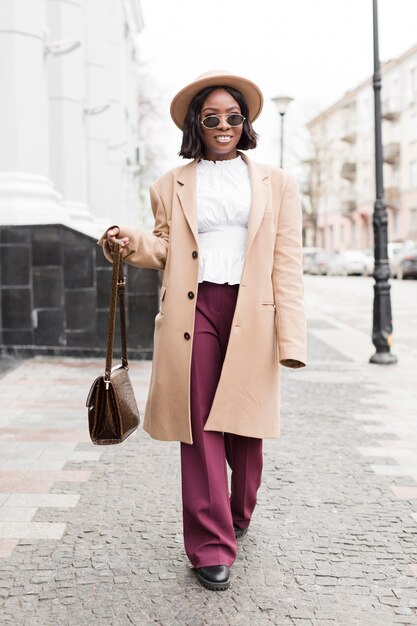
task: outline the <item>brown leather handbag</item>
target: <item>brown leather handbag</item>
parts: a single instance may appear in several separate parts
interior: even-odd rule
[[[140,421],[139,411],[128,372],[128,365],[126,339],[125,304],[124,296],[126,281],[123,270],[123,263],[120,252],[120,245],[115,245],[113,256],[113,268],[109,312],[106,360],[104,376],[100,376],[93,382],[87,398],[88,420],[90,436],[93,443],[99,445],[108,445],[120,443],[136,430]],[[112,367],[117,299],[119,306],[121,341],[121,364]]]

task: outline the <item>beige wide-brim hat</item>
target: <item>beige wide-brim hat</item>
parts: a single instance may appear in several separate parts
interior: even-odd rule
[[[201,91],[207,87],[216,86],[229,86],[239,91],[244,97],[248,105],[249,111],[249,118],[252,123],[258,117],[261,112],[263,104],[263,96],[261,91],[258,86],[248,79],[235,75],[225,70],[212,70],[199,76],[192,82],[178,92],[171,102],[170,110],[171,116],[176,125],[182,130],[187,112],[190,104],[194,97]]]

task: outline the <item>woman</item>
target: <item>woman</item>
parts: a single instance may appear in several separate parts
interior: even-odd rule
[[[279,437],[279,364],[296,369],[306,364],[306,341],[302,278],[301,209],[295,180],[277,167],[254,163],[238,150],[255,148],[257,136],[251,124],[262,110],[263,99],[259,88],[249,80],[220,70],[202,75],[179,92],[171,102],[171,116],[183,133],[180,155],[193,160],[164,174],[149,190],[156,224],[152,234],[123,227],[110,227],[100,241],[109,260],[116,241],[121,243],[124,260],[132,265],[163,270],[160,310],[155,320],[154,355],[151,380],[143,427],[155,439],[181,441],[182,496],[185,549],[201,584],[211,590],[226,590],[230,583],[230,568],[236,558],[236,540],[247,532],[262,477],[262,439]],[[226,460],[232,470],[231,491],[229,496]]]

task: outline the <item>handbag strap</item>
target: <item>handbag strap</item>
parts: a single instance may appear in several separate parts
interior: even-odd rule
[[[120,244],[116,243],[113,250],[113,267],[111,288],[109,309],[108,328],[106,357],[105,372],[105,383],[110,382],[110,377],[112,365],[117,301],[119,307],[121,342],[121,349],[122,365],[128,368],[126,333],[125,300],[124,296],[125,292],[126,279],[124,275]]]

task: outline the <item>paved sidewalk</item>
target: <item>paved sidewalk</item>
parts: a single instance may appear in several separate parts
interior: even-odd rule
[[[230,591],[217,593],[204,590],[196,582],[182,548],[178,444],[152,441],[141,430],[119,447],[94,447],[88,440],[84,402],[91,381],[102,368],[102,361],[40,358],[25,361],[0,378],[0,622],[2,626],[144,626],[157,623],[164,626],[245,625],[389,626],[393,624],[417,625],[417,429],[413,375],[409,367],[378,368],[356,358],[339,327],[321,315],[309,320],[309,367],[298,371],[283,370],[282,438],[265,442],[265,468],[259,503],[248,535],[240,543]],[[145,403],[150,364],[136,361],[131,370],[142,412]]]

